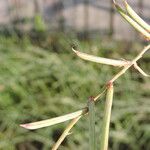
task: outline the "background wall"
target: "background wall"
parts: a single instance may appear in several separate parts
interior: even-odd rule
[[[30,30],[32,27],[34,22],[34,18],[36,15],[40,15],[46,24],[49,30],[54,30],[72,31],[72,30],[80,32],[81,31],[85,31],[93,35],[99,34],[104,35],[108,35],[112,36],[117,39],[125,39],[129,40],[133,39],[133,40],[137,39],[137,35],[134,31],[132,27],[122,19],[114,9],[112,4],[112,0],[62,0],[64,1],[58,0],[0,0],[0,26],[7,25],[7,27],[11,27],[14,22],[16,26],[22,30]],[[142,18],[146,21],[150,23],[150,17],[149,19],[150,9],[150,5],[149,0],[137,0],[135,1],[128,1],[131,5]]]

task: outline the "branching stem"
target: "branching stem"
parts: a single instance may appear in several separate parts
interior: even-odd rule
[[[137,56],[137,57],[134,58],[129,65],[125,66],[121,71],[112,78],[109,82],[112,83],[127,71],[132,65],[136,64],[137,61],[141,58],[142,58],[143,54],[150,49],[150,44],[144,48]]]
[[[59,138],[58,140],[53,147],[52,150],[57,150],[58,148],[66,137],[67,136],[69,135],[69,132],[72,128],[78,121],[81,117],[82,116],[79,116],[77,117],[72,120],[71,121],[66,128],[62,134]]]

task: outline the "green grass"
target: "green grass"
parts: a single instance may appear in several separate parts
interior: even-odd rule
[[[69,38],[61,36],[53,39],[50,38],[50,42],[42,45],[45,49],[39,47],[31,44],[30,40],[26,38],[24,40],[20,40],[17,38],[7,38],[1,37],[0,52],[0,150],[10,150],[21,149],[21,146],[31,150],[37,145],[42,147],[46,150],[50,148],[54,142],[54,137],[60,134],[61,130],[65,128],[66,123],[33,131],[28,131],[20,127],[18,124],[50,118],[77,110],[85,106],[87,102],[88,97],[97,95],[102,86],[119,70],[112,67],[102,65],[84,61],[74,55],[71,50],[70,43],[77,43],[82,51],[92,54],[112,58],[132,58],[137,55],[137,50],[141,50],[142,45],[136,44],[130,48],[128,53],[124,52],[125,46],[120,42],[105,41],[99,40],[101,41],[80,42],[76,39],[72,42]],[[115,86],[112,114],[110,129],[110,141],[109,146],[114,150],[122,150],[126,149],[133,150],[138,150],[143,149],[148,150],[150,146],[149,142],[150,138],[149,118],[150,112],[149,105],[150,89],[149,80],[144,78],[133,69],[125,75],[118,79]],[[83,150],[88,148],[89,133],[88,120],[87,116],[80,120],[73,130],[73,134],[69,135],[61,148],[62,150],[70,149],[74,150],[76,149]],[[104,106],[104,97],[102,101],[96,104],[96,132],[99,136],[102,121]],[[150,53],[148,53],[140,62],[143,68],[147,69],[150,64]],[[98,136],[98,143],[100,139]]]

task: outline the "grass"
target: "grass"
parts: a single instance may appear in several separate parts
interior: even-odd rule
[[[65,127],[66,123],[48,128],[45,128],[34,131],[28,131],[19,127],[19,123],[24,123],[51,118],[82,108],[90,95],[97,95],[103,84],[115,74],[119,70],[108,66],[105,66],[81,60],[72,53],[70,45],[70,39],[62,36],[55,40],[56,43],[49,42],[46,50],[35,45],[32,45],[29,39],[19,40],[17,37],[13,38],[7,38],[1,37],[0,54],[0,136],[0,149],[14,150],[18,148],[25,147],[31,150],[38,145],[39,149],[49,149],[51,145],[55,142],[62,131]],[[110,146],[112,149],[119,150],[129,149],[133,150],[148,149],[150,145],[148,141],[150,140],[149,119],[150,110],[149,93],[150,87],[148,83],[148,79],[145,79],[134,71],[134,69],[129,72],[117,80],[115,88],[111,122],[110,127]],[[134,50],[141,50],[141,45],[133,45],[131,55],[130,55],[121,49],[125,49],[121,43],[121,42],[100,41],[78,42],[78,40],[74,40],[81,48],[95,55],[113,58],[131,58],[137,54]],[[89,137],[88,126],[88,119],[83,117],[75,127],[72,134],[64,142],[61,149],[71,149],[73,150],[77,148],[81,150],[89,148],[87,142]],[[96,109],[96,114],[95,118],[96,122],[96,133],[100,132],[99,127],[102,122],[104,101],[101,101]],[[150,56],[148,52],[147,55],[141,60],[142,68],[148,69]]]

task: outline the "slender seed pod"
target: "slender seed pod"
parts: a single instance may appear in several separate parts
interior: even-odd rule
[[[132,8],[127,2],[127,1],[124,0],[125,6],[128,13],[136,22],[149,32],[150,32],[150,25],[143,20]]]

